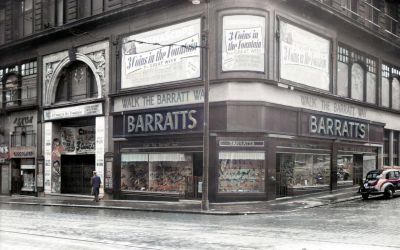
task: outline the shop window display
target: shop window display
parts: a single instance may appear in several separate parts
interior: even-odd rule
[[[218,191],[221,193],[231,193],[250,192],[255,193],[260,192],[264,192],[265,175],[264,164],[265,155],[264,152],[219,152],[219,174]]]
[[[280,184],[286,187],[295,189],[297,188],[316,187],[328,187],[330,184],[330,155],[299,154],[279,154],[278,156],[280,167]]]
[[[339,155],[337,161],[337,182],[338,186],[349,186],[353,185],[353,172],[354,164],[353,155]]]
[[[121,177],[121,190],[163,192],[171,192],[184,193],[186,186],[186,178],[193,175],[193,160],[191,154],[168,153],[162,154],[152,153],[150,154],[122,154]]]

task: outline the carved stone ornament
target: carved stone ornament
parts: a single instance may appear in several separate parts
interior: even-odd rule
[[[99,51],[87,54],[87,55],[92,61],[96,68],[96,72],[93,73],[98,74],[99,77],[101,81],[101,87],[102,91],[101,93],[105,94],[105,71],[106,65],[105,52],[106,51],[103,50]]]
[[[99,51],[88,54],[87,55],[92,61],[96,68],[96,72],[94,73],[97,73],[102,81],[104,81],[105,77],[105,67],[106,65],[105,52],[106,51],[103,50]]]

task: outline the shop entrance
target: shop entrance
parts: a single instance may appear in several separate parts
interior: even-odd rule
[[[78,194],[91,194],[91,187],[90,180],[91,182],[92,173],[95,169],[95,155],[61,155],[61,193]]]

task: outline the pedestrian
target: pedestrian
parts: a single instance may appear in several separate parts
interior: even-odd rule
[[[96,171],[93,171],[93,177],[91,179],[92,191],[92,195],[94,195],[94,201],[98,202],[99,200],[99,190],[101,182],[101,180],[99,176],[97,176]]]

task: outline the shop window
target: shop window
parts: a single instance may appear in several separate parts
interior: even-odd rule
[[[353,172],[354,164],[353,155],[338,155],[337,164],[337,181],[338,187],[345,186],[352,186],[353,184]]]
[[[363,158],[363,166],[362,179],[363,177],[364,179],[368,172],[376,169],[377,156],[375,155],[364,155]]]
[[[121,191],[141,191],[162,192],[185,193],[188,179],[193,176],[193,158],[191,154],[175,153],[134,153],[130,154],[121,154]]]
[[[81,62],[75,62],[63,69],[60,75],[57,87],[55,100],[56,102],[67,101],[71,101],[95,97],[97,96],[97,87],[95,79],[93,74],[91,70],[85,63]]]
[[[252,192],[250,193],[264,192],[265,174],[264,166],[265,154],[264,152],[250,152],[244,151],[240,152],[234,151],[219,152],[219,163],[218,167],[219,171],[218,188],[218,193],[231,193]]]
[[[376,75],[377,71],[377,61],[353,49],[340,45],[338,47],[338,61],[337,84],[337,94],[345,97],[349,97],[355,100],[364,101],[369,103],[376,104],[377,100],[377,79]]]
[[[295,154],[283,153],[278,155],[277,159],[279,160],[279,171],[277,175],[280,186],[288,189],[288,194],[295,194],[302,191],[299,190],[309,189],[316,188],[320,190],[322,188],[329,188],[330,182],[330,155],[304,154]]]
[[[22,173],[22,182],[21,191],[31,192],[35,191],[35,167],[36,169],[35,163],[35,159],[31,158],[33,159],[21,159],[21,164],[20,168]]]

